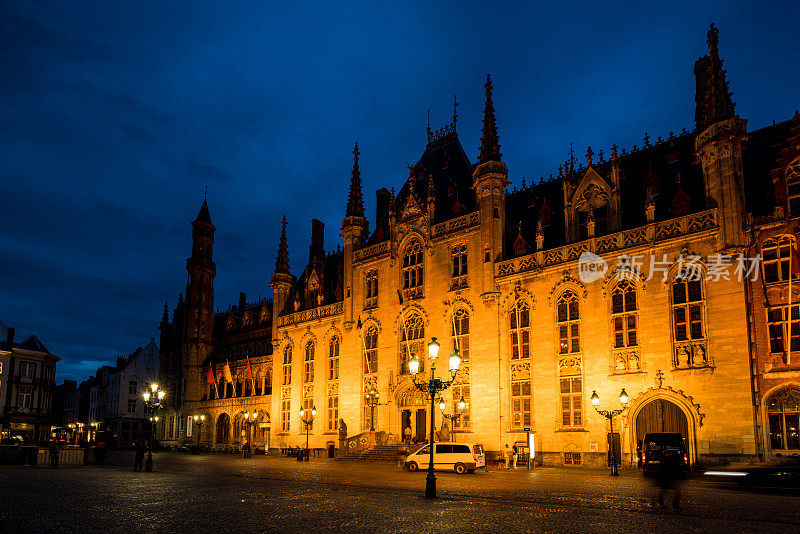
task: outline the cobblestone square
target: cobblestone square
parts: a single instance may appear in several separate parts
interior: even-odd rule
[[[715,487],[698,478],[689,479],[683,489],[683,511],[659,510],[653,506],[653,488],[648,480],[633,472],[625,472],[618,478],[611,478],[606,471],[583,469],[546,469],[479,472],[471,476],[437,472],[439,500],[424,500],[425,473],[410,473],[390,463],[355,463],[318,458],[304,464],[284,457],[257,457],[246,459],[231,455],[209,455],[155,454],[155,473],[132,472],[133,456],[125,451],[110,454],[105,465],[57,469],[10,467],[0,469],[0,482],[5,491],[0,506],[0,532],[254,532],[539,532],[562,531],[605,532],[711,531],[718,532],[796,532],[800,526],[800,493],[743,491],[739,489]]]

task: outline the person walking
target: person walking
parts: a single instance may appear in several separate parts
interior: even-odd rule
[[[504,459],[505,465],[506,470],[512,469],[511,468],[511,461],[512,457],[511,454],[512,454],[508,444],[505,444],[505,446],[503,452]]]
[[[659,508],[666,508],[666,499],[669,493],[672,492],[672,508],[675,510],[682,510],[680,503],[681,497],[681,486],[684,475],[683,470],[677,455],[665,455],[655,480],[658,487],[657,499]]]
[[[412,439],[412,430],[410,424],[405,427],[405,428],[403,432],[404,438],[405,443],[410,444]]]
[[[512,464],[514,469],[518,468],[517,467],[518,453],[518,449],[516,443],[515,443],[512,448]]]
[[[57,469],[59,466],[59,456],[60,452],[57,444],[54,439],[50,441],[48,451],[49,449],[50,460],[50,464],[52,469]]]
[[[146,449],[144,441],[141,437],[135,442],[135,462],[134,471],[142,472],[142,466]]]

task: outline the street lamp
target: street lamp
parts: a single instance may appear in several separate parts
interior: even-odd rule
[[[456,348],[449,359],[449,370],[451,374],[450,380],[435,379],[435,366],[440,345],[433,336],[431,341],[428,345],[428,356],[431,361],[430,370],[430,376],[428,382],[418,382],[417,378],[420,368],[420,362],[416,355],[412,355],[408,363],[415,387],[422,392],[428,395],[431,399],[429,443],[430,447],[428,472],[426,478],[426,498],[436,498],[436,478],[434,472],[434,454],[433,450],[434,444],[435,407],[437,394],[447,389],[454,381],[461,362],[461,358]]]
[[[624,388],[620,391],[619,400],[622,405],[622,408],[614,410],[602,410],[598,409],[600,401],[598,394],[594,390],[591,398],[591,402],[597,412],[608,419],[610,423],[611,437],[609,444],[610,457],[612,466],[611,476],[619,476],[615,455],[614,444],[614,435],[613,420],[614,416],[621,414],[626,409],[629,398]]]
[[[367,395],[366,403],[370,408],[370,431],[373,432],[375,431],[374,422],[374,412],[375,408],[379,403],[379,395],[378,391],[374,388],[372,388]]]
[[[253,426],[255,426],[258,415],[258,411],[254,411],[251,413],[245,411],[244,416],[245,422],[248,428],[248,439],[247,446],[244,451],[244,457],[251,457],[252,447]]]
[[[198,431],[197,441],[198,453],[199,451],[201,434],[202,432],[202,428],[205,423],[205,415],[201,414],[202,415],[194,415],[193,418],[194,423],[198,426],[199,430]]]
[[[153,446],[155,423],[159,420],[155,413],[162,405],[162,401],[165,396],[165,391],[159,389],[158,383],[152,383],[150,386],[150,391],[144,390],[146,391],[142,394],[146,406],[152,415],[150,418],[151,425],[150,423],[151,434],[149,444],[148,456],[145,467],[145,471],[150,472],[153,470],[152,452]]]
[[[466,407],[466,402],[462,395],[456,406],[458,411],[457,413],[451,414],[443,413],[446,408],[446,404],[445,400],[441,396],[439,399],[439,407],[442,412],[442,416],[446,419],[450,420],[453,425],[457,423],[462,415],[463,412]]]
[[[301,407],[300,412],[301,420],[305,425],[307,441],[305,451],[305,461],[309,461],[309,428],[313,422],[314,418],[316,414],[316,409],[313,405],[310,413],[305,410]]]

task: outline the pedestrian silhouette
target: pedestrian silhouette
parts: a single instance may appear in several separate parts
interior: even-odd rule
[[[142,471],[142,465],[146,448],[145,443],[143,439],[139,438],[135,444],[135,460],[134,471]]]

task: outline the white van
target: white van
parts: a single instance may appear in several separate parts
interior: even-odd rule
[[[485,457],[484,450],[481,444],[456,443],[452,442],[440,442],[434,444],[434,469],[441,470],[452,470],[459,474],[466,472],[474,473],[475,469],[485,467]],[[427,444],[407,457],[404,465],[412,472],[422,469],[428,469],[430,456],[430,445]]]

